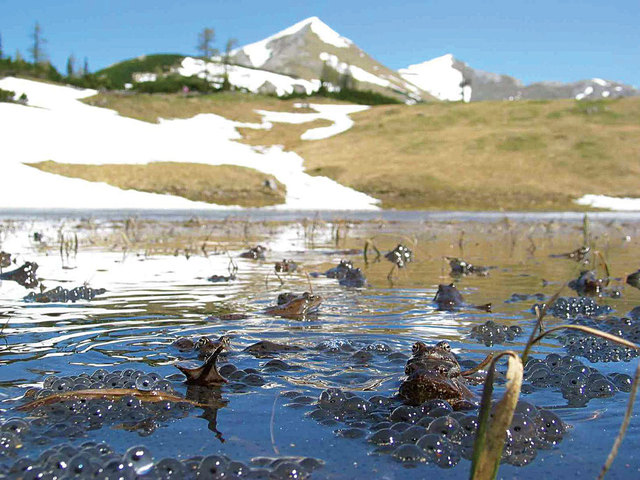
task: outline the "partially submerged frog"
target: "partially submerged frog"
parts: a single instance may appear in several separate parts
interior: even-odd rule
[[[366,278],[364,274],[360,268],[352,268],[349,270],[347,270],[343,277],[339,279],[339,284],[343,286],[349,287],[353,287],[357,288],[366,286],[367,282]]]
[[[462,259],[457,258],[453,257],[444,257],[449,263],[451,270],[450,274],[455,277],[463,275],[470,275],[487,276],[489,273],[489,271],[492,267],[474,265]]]
[[[239,257],[256,260],[265,260],[265,255],[266,249],[263,245],[258,245],[252,248],[247,251],[240,254]]]
[[[465,378],[462,374],[460,366],[448,342],[442,341],[433,346],[428,346],[422,342],[416,342],[412,349],[413,356],[407,362],[405,369],[406,378],[399,387],[399,395],[408,405],[419,405],[429,400],[438,399],[447,401],[456,410],[473,407],[475,395],[467,387]]]
[[[448,285],[444,284],[440,284],[433,300],[438,305],[438,310],[451,311],[461,308],[466,305],[461,294],[460,293],[453,283]],[[491,311],[492,304],[490,303],[482,305],[473,305],[470,307],[486,311]]]
[[[209,386],[222,384],[228,381],[218,372],[217,365],[217,359],[225,346],[220,344],[201,366],[195,367],[189,367],[178,364],[174,365],[187,377],[185,383],[192,385]]]
[[[335,278],[339,279],[343,277],[350,270],[354,268],[353,263],[349,260],[341,260],[337,266],[332,268],[328,270],[323,274],[330,278]]]
[[[596,272],[593,270],[585,270],[580,272],[579,277],[569,282],[568,286],[582,295],[587,294],[597,294],[601,292],[608,283],[607,279],[598,278]]]
[[[206,358],[214,352],[219,347],[228,348],[230,344],[230,337],[226,335],[222,335],[216,341],[206,336],[202,336],[196,340],[188,337],[181,337],[175,340],[172,345],[182,352],[198,351],[198,358]]]
[[[295,294],[290,292],[288,293],[283,293],[278,296],[277,305],[265,309],[265,313],[285,317],[291,317],[295,318],[305,316],[306,314],[316,312],[323,299],[320,295],[315,295],[311,293],[307,292],[300,294]]]
[[[385,253],[385,258],[395,264],[399,268],[405,268],[406,264],[412,262],[413,252],[409,248],[399,243],[395,248],[386,254]]]
[[[38,266],[35,262],[26,262],[20,267],[14,270],[8,272],[0,273],[0,280],[8,280],[13,281],[27,288],[35,288],[39,283],[36,273]]]
[[[640,289],[640,270],[628,275],[626,279],[626,283],[636,288]]]
[[[571,252],[564,253],[558,254],[551,254],[550,257],[553,258],[565,258],[574,260],[578,262],[584,260],[589,253],[591,249],[589,246],[583,246]]]
[[[282,262],[276,262],[274,267],[275,273],[291,273],[296,272],[298,268],[298,264],[292,260],[283,259]]]
[[[250,353],[258,357],[270,356],[279,353],[285,353],[301,351],[304,350],[298,346],[278,343],[267,340],[262,340],[246,348],[242,351]]]
[[[329,278],[333,278],[337,279],[340,285],[350,287],[364,287],[367,283],[366,277],[360,268],[354,267],[352,262],[348,260],[341,260],[337,266],[327,270],[324,274]],[[312,276],[319,276],[317,273]]]
[[[3,251],[0,251],[0,268],[5,268],[10,266],[11,264],[11,254]]]

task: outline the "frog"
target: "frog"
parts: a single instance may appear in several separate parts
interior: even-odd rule
[[[278,295],[277,305],[266,308],[264,312],[271,315],[296,318],[305,316],[306,314],[316,312],[323,299],[320,295],[315,295],[309,292],[305,292],[301,294],[296,294],[289,292]]]
[[[466,306],[483,311],[490,312],[492,307],[491,303],[480,305],[466,305],[462,296],[454,284],[452,283],[448,285],[444,284],[440,284],[433,300],[437,305],[438,310],[447,311],[453,311]]]
[[[40,283],[37,277],[36,272],[39,266],[34,262],[26,262],[20,267],[11,271],[0,273],[0,280],[14,281],[22,286],[26,288],[36,288]]]
[[[205,360],[203,364],[197,367],[189,367],[179,364],[174,365],[186,376],[185,384],[189,385],[210,386],[220,385],[227,382],[227,379],[220,374],[217,367],[217,360],[222,351],[225,347],[225,344],[220,344],[210,356]]]
[[[435,346],[429,346],[419,341],[413,345],[412,351],[413,355],[407,362],[405,369],[406,378],[399,387],[399,395],[408,405],[420,405],[427,401],[435,399],[446,400],[456,411],[475,407],[475,396],[467,386],[467,382],[464,377],[457,359],[451,350],[450,344],[445,341],[438,342]]]

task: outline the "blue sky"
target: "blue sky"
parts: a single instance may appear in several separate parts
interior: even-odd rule
[[[4,51],[12,56],[18,48],[26,56],[35,20],[39,21],[47,40],[46,51],[55,65],[63,70],[69,53],[80,59],[86,56],[92,71],[121,60],[143,54],[165,52],[194,54],[197,34],[206,25],[215,28],[219,49],[229,37],[237,38],[241,45],[259,40],[310,16],[317,16],[339,33],[349,38],[375,58],[391,68],[399,68],[450,52],[473,67],[493,72],[510,74],[527,82],[546,80],[571,81],[595,76],[640,86],[640,0],[607,2],[587,0],[473,1],[444,1],[414,0],[401,2],[327,0],[322,2],[263,0],[208,1],[142,0],[75,1],[65,0],[1,0],[0,5],[0,31]]]

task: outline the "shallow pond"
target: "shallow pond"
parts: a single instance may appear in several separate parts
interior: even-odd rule
[[[368,400],[375,396],[393,397],[405,377],[404,369],[415,342],[449,341],[459,360],[481,361],[490,351],[522,350],[535,321],[532,306],[549,298],[587,266],[573,260],[549,256],[575,250],[585,243],[585,229],[580,216],[557,220],[547,217],[506,219],[493,215],[480,220],[402,215],[391,218],[320,219],[316,217],[123,219],[15,215],[0,226],[0,248],[16,260],[5,272],[30,261],[38,263],[38,276],[47,290],[60,286],[69,289],[84,285],[107,290],[89,301],[38,303],[23,300],[31,291],[10,280],[0,282],[0,423],[19,417],[32,423],[17,445],[5,445],[0,453],[0,478],[7,473],[20,457],[45,460],[55,446],[66,443],[76,448],[87,442],[105,442],[120,455],[133,446],[145,445],[157,461],[169,457],[181,460],[220,453],[234,461],[238,478],[296,478],[289,465],[296,460],[302,476],[312,471],[311,478],[404,478],[408,475],[468,478],[470,463],[463,455],[446,468],[431,461],[402,462],[398,453],[367,440],[375,431],[374,420],[356,414],[327,418],[316,404],[322,392],[335,387]],[[521,399],[554,412],[569,426],[559,442],[537,450],[526,466],[501,465],[500,478],[596,477],[618,431],[629,396],[624,390],[570,406],[559,387],[537,384],[530,378]],[[25,412],[16,408],[29,401],[22,398],[30,388],[51,387],[52,378],[93,374],[98,368],[110,372],[131,369],[166,377],[175,394],[209,404],[205,407],[186,404],[142,408],[140,416],[124,417],[113,410],[94,421],[86,413],[63,414],[54,408]],[[640,222],[630,217],[592,218],[587,229],[590,241],[606,260],[612,278],[609,287],[622,293],[621,298],[595,297],[597,304],[610,306],[621,317],[640,304],[640,291],[624,283],[626,276],[640,268],[637,258],[640,244]],[[183,384],[184,377],[173,365],[179,361],[200,362],[197,352],[180,350],[173,343],[180,337],[216,339],[228,334],[231,343],[218,364],[231,380],[221,386],[195,392]],[[324,298],[317,313],[300,318],[285,318],[264,313],[280,293],[309,291]],[[635,478],[640,473],[640,420],[636,412],[608,478]],[[368,284],[360,289],[341,286],[336,279],[303,273],[324,272],[345,258],[365,273]],[[488,321],[523,329],[515,338],[493,346],[471,335],[472,328]],[[452,312],[438,310],[433,300],[439,284],[455,282],[466,304]],[[384,255],[400,242],[413,250],[413,261],[389,275],[392,264],[383,257],[376,261],[374,246]],[[453,278],[445,256],[462,258],[473,264],[493,267],[486,276],[470,275]],[[607,376],[616,372],[633,375],[637,360],[593,363],[582,356],[577,360]],[[242,350],[264,339],[300,348],[263,357]],[[534,347],[534,358],[544,359],[549,353],[568,354],[557,335]],[[294,273],[275,275],[274,263],[291,258],[303,268]],[[239,254],[260,243],[267,248],[265,261],[240,258]],[[228,276],[231,258],[238,271],[230,281],[209,282],[211,275]],[[287,469],[259,457],[288,458]],[[144,467],[142,478],[157,478],[158,471]],[[605,265],[592,254],[589,258],[601,274]],[[471,307],[491,302],[491,313]],[[548,326],[567,321],[549,315]],[[249,371],[235,375],[227,364]],[[387,415],[402,403],[396,401],[387,407]],[[578,296],[566,286],[562,296]],[[384,421],[384,408],[377,409],[378,420]],[[482,385],[469,385],[479,395]],[[368,239],[367,261],[362,253]],[[499,382],[496,397],[504,390]]]

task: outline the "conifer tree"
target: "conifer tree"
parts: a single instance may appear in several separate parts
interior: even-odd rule
[[[71,77],[74,76],[75,72],[75,58],[73,54],[71,54],[68,58],[66,66],[67,76],[67,77]]]
[[[44,51],[44,46],[47,42],[42,34],[42,30],[38,22],[36,22],[34,28],[33,32],[31,36],[32,40],[32,44],[29,50],[33,60],[34,64],[38,64],[43,63],[46,59],[46,55]]]
[[[224,68],[224,77],[222,87],[223,90],[231,90],[231,84],[229,80],[228,69],[230,61],[230,56],[231,52],[237,44],[237,40],[235,38],[231,38],[226,42],[225,53],[223,58]]]

